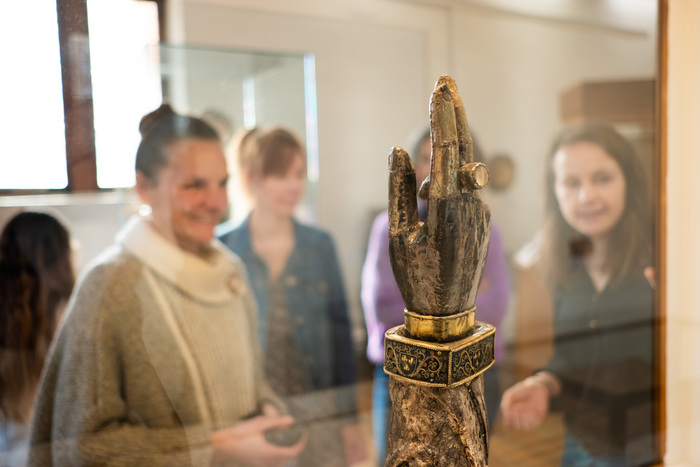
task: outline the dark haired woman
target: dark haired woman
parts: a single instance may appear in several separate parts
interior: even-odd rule
[[[20,465],[26,462],[32,403],[43,365],[61,313],[67,302],[74,284],[74,275],[71,259],[71,239],[68,230],[54,215],[44,212],[25,211],[14,215],[5,226],[0,239],[0,465]]]
[[[216,132],[202,120],[176,114],[166,104],[143,119],[141,126],[142,140],[136,156],[136,189],[141,200],[152,208],[151,215],[132,217],[119,233],[115,245],[98,257],[81,277],[48,360],[40,386],[32,431],[30,465],[204,465],[229,461],[247,465],[280,465],[296,456],[305,444],[303,440],[288,448],[266,442],[264,430],[289,425],[294,420],[276,413],[276,399],[264,379],[259,361],[254,300],[241,261],[213,238],[213,228],[218,224],[227,205],[226,185],[228,177],[223,152]]]
[[[311,428],[307,449],[300,458],[300,465],[311,466],[346,465],[344,452],[352,459],[351,452],[359,441],[359,432],[353,422],[342,426],[328,418],[352,416],[355,406],[353,385],[355,381],[355,364],[349,317],[339,264],[332,239],[327,232],[297,222],[294,215],[306,187],[306,160],[302,146],[294,135],[282,128],[254,129],[240,138],[237,156],[243,186],[251,198],[253,209],[241,225],[224,233],[220,239],[246,262],[260,310],[259,336],[263,345],[266,373],[274,390],[287,401],[290,410],[298,419],[315,422]]]
[[[553,296],[555,343],[554,354],[547,367],[506,390],[501,404],[504,426],[513,429],[531,429],[542,422],[552,402],[563,407],[567,431],[561,466],[613,466],[646,465],[654,461],[652,430],[653,291],[644,274],[652,259],[650,186],[643,165],[628,141],[607,125],[592,123],[564,129],[553,145],[547,168],[546,218],[540,246],[541,264]]]

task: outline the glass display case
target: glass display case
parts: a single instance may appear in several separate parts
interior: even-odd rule
[[[104,54],[92,64],[106,66],[102,75],[93,74],[94,122],[98,186],[106,189],[90,193],[0,198],[0,225],[19,208],[53,208],[65,218],[81,248],[76,263],[79,270],[113,243],[114,235],[139,208],[132,184],[139,118],[165,101],[178,112],[203,118],[220,133],[231,179],[228,188],[229,206],[217,235],[244,220],[250,208],[235,161],[239,135],[256,127],[283,126],[302,141],[306,166],[306,191],[294,214],[297,220],[328,233],[338,261],[318,279],[304,279],[322,253],[321,247],[304,250],[305,265],[256,296],[271,302],[283,324],[314,339],[326,334],[317,317],[279,314],[279,289],[286,288],[313,297],[301,299],[299,309],[312,309],[315,293],[327,293],[336,277],[342,277],[357,375],[351,390],[364,456],[346,464],[356,467],[383,465],[376,457],[383,444],[372,437],[382,423],[373,412],[383,401],[373,397],[373,384],[383,376],[381,335],[369,357],[367,305],[360,299],[367,288],[362,270],[370,259],[370,221],[386,209],[387,156],[395,144],[411,151],[409,136],[428,126],[428,96],[437,77],[448,70],[459,86],[469,122],[482,149],[482,159],[496,182],[481,192],[492,213],[492,242],[502,260],[500,272],[483,280],[477,296],[486,297],[496,284],[502,312],[496,325],[500,352],[490,374],[496,402],[488,402],[491,415],[489,466],[556,466],[572,447],[572,433],[583,433],[584,447],[605,448],[614,437],[616,454],[628,449],[639,464],[658,458],[659,425],[659,382],[658,341],[657,291],[635,263],[635,282],[618,297],[607,294],[619,285],[599,276],[614,270],[616,279],[627,280],[627,273],[605,258],[588,274],[591,244],[582,228],[607,212],[608,205],[583,213],[583,225],[565,218],[564,199],[555,197],[555,154],[547,152],[559,128],[575,123],[606,120],[634,144],[644,169],[622,180],[636,186],[638,174],[649,177],[657,166],[657,84],[653,20],[635,22],[624,15],[599,20],[565,8],[546,13],[526,6],[486,6],[486,2],[452,2],[437,9],[431,2],[384,2],[378,11],[349,1],[317,11],[309,6],[262,7],[233,0],[229,2],[182,2],[182,43],[141,43],[123,58]],[[503,392],[550,364],[555,372],[557,345],[572,367],[560,372],[560,386],[540,384],[550,393],[567,391],[574,410],[564,413],[558,399],[539,425],[523,431],[505,426],[498,402]],[[632,221],[621,214],[612,224],[632,222],[617,247],[633,245],[654,271],[658,199],[652,199]],[[585,356],[600,362],[601,353],[625,353],[641,341],[643,363],[597,366],[577,365]],[[285,346],[276,353],[284,362],[288,350],[302,362],[295,371],[321,357],[302,346],[290,345],[289,335],[282,334]],[[564,259],[563,270],[575,279],[568,284],[551,282],[553,269],[562,266],[551,258]],[[303,404],[333,405],[336,393],[308,395]],[[403,321],[402,297],[397,296],[392,317]],[[561,190],[584,180],[579,172],[561,184]],[[476,320],[485,320],[487,305],[477,303]],[[560,237],[542,237],[557,220]],[[621,319],[606,307],[611,303],[623,310]],[[626,194],[613,200],[626,202],[643,198]],[[376,275],[391,281],[391,266]],[[266,271],[262,266],[248,274],[251,278]],[[642,324],[628,318],[644,312]],[[542,255],[547,256],[549,271],[542,270]],[[383,229],[374,239],[387,240]],[[116,44],[122,52],[131,41]],[[616,260],[635,262],[620,254]]]
[[[163,44],[158,47],[160,73],[163,90],[163,100],[170,103],[179,111],[201,116],[213,123],[224,139],[229,169],[233,176],[230,184],[231,219],[235,223],[241,220],[247,211],[245,198],[236,175],[235,149],[236,137],[239,132],[257,127],[281,126],[289,130],[299,138],[306,148],[308,190],[304,201],[300,207],[300,216],[311,221],[316,218],[316,206],[317,186],[319,173],[315,69],[315,60],[312,54],[275,53],[192,46],[179,46]]]

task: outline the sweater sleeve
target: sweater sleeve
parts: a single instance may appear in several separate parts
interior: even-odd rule
[[[179,412],[163,389],[153,369],[141,335],[139,301],[133,290],[133,270],[130,275],[110,274],[109,268],[99,267],[89,272],[79,283],[48,356],[35,402],[29,465],[201,465],[208,464],[213,451],[209,429],[199,422],[185,423],[188,415]]]

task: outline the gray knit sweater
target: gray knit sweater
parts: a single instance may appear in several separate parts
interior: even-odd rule
[[[142,219],[134,217],[118,235],[117,243],[93,262],[79,280],[49,354],[38,390],[31,436],[30,465],[208,465],[212,456],[211,431],[231,425],[257,410],[263,401],[277,402],[263,378],[258,348],[255,304],[241,261],[215,240],[215,253],[209,262],[185,252],[163,238]]]

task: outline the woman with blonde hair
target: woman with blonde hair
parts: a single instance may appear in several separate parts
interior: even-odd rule
[[[246,263],[260,311],[259,338],[263,345],[266,373],[274,390],[284,398],[295,418],[311,424],[307,450],[300,457],[300,465],[311,466],[346,465],[353,457],[359,442],[359,433],[354,422],[355,402],[355,358],[351,336],[350,320],[340,268],[333,240],[326,231],[298,222],[294,215],[306,188],[306,164],[305,151],[295,135],[283,128],[274,127],[267,129],[254,129],[240,137],[237,156],[242,183],[252,201],[252,210],[242,224],[221,234],[220,239]]]

